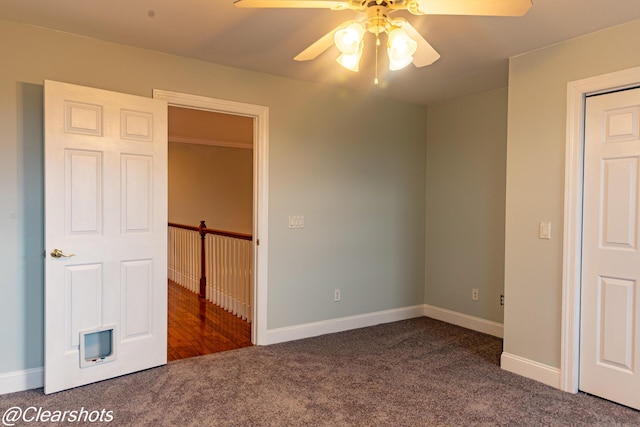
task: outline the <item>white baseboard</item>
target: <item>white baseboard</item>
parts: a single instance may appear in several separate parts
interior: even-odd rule
[[[553,387],[560,389],[561,381],[560,369],[556,368],[518,356],[504,352],[501,354],[501,368],[508,371],[540,382]]]
[[[266,345],[307,338],[332,333],[339,332],[386,323],[420,317],[424,317],[424,305],[407,307],[376,312],[334,319],[268,330],[266,334]]]
[[[503,332],[504,328],[503,324],[460,313],[445,309],[429,305],[424,305],[424,315],[431,318],[442,321],[476,331],[501,338],[503,338]]]
[[[413,306],[358,315],[268,330],[266,334],[266,345],[307,338],[332,333],[344,331],[425,316],[476,331],[503,338],[503,325],[495,322],[428,305]],[[14,392],[43,387],[44,379],[44,368],[40,367],[21,371],[0,374],[0,395]],[[504,364],[505,357],[509,359],[506,363],[508,367],[513,365],[515,360],[527,360],[502,353],[503,368],[530,378],[537,379],[537,377],[528,375],[524,369],[517,370],[507,369]],[[554,372],[555,380],[559,385],[559,370]],[[529,361],[533,365],[546,366],[537,363]],[[537,380],[548,384],[548,382],[539,379]]]
[[[37,388],[43,387],[44,381],[44,368],[42,367],[0,374],[0,395]]]

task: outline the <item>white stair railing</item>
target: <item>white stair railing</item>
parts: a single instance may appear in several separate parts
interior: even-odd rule
[[[252,264],[251,241],[232,237],[213,234],[207,234],[205,239],[206,251],[206,271],[211,273],[207,275],[207,284],[206,299],[241,318],[250,322],[252,313],[252,294],[251,290],[252,276],[251,268]]]
[[[191,291],[197,293],[198,291],[199,278],[201,277],[199,246],[200,241],[198,232],[181,228],[170,226],[168,236],[168,278]]]
[[[203,221],[200,227],[187,226],[170,223],[168,229],[168,278],[218,306],[249,322],[252,320],[253,297],[252,292],[252,236],[243,234],[207,229]],[[201,257],[204,248],[204,261]]]

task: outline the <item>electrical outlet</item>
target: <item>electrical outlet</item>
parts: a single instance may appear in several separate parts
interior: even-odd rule
[[[298,215],[294,216],[289,216],[288,219],[288,227],[291,228],[304,228],[305,224],[304,223],[304,216],[302,215]]]
[[[337,287],[334,291],[334,302],[339,302],[341,299],[341,290],[338,288]]]
[[[475,288],[473,288],[472,291],[472,300],[475,301],[479,301],[479,290]]]

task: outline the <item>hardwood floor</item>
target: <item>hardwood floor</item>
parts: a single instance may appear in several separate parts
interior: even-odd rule
[[[196,294],[169,280],[168,289],[168,343],[167,356],[169,361],[251,346],[251,324],[220,308],[207,301],[201,301]]]

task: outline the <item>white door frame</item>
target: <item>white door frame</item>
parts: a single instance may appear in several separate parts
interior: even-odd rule
[[[268,232],[268,147],[269,125],[269,111],[268,107],[175,92],[153,89],[153,98],[166,100],[170,106],[199,109],[221,113],[245,116],[254,118],[253,181],[253,236],[255,244],[253,246],[253,306],[252,343],[258,345],[267,345],[267,302]]]
[[[571,82],[567,84],[567,118],[565,170],[564,224],[561,339],[560,389],[577,394],[579,385],[580,309],[582,245],[582,220],[584,125],[585,104],[586,96],[636,86],[640,83],[640,67],[629,69]]]

